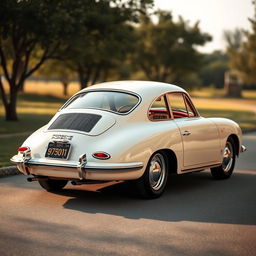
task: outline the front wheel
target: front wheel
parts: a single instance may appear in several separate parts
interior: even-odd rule
[[[65,187],[65,185],[69,182],[65,180],[54,180],[48,179],[50,180],[40,180],[38,181],[41,186],[41,187],[50,192],[59,191]]]
[[[212,176],[216,179],[225,179],[229,178],[232,174],[234,169],[236,157],[235,149],[235,145],[234,142],[232,138],[228,138],[226,145],[223,152],[223,160],[221,165],[215,168],[211,168],[211,172]]]
[[[135,185],[140,196],[144,197],[145,198],[151,198],[151,199],[159,197],[163,192],[166,186],[166,184],[168,176],[168,169],[166,155],[159,152],[153,154],[149,161],[146,169],[142,177],[135,181]]]

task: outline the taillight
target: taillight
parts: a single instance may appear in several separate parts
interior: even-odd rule
[[[18,150],[18,152],[23,152],[28,150],[30,148],[26,147],[19,147]]]
[[[98,159],[105,160],[110,158],[110,155],[108,153],[104,152],[95,152],[93,155],[93,157]]]

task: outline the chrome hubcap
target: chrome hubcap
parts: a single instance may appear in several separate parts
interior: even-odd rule
[[[231,168],[233,163],[233,148],[231,143],[229,142],[227,142],[223,152],[223,158],[222,167],[224,171],[224,172],[228,172]]]
[[[151,159],[149,173],[149,178],[150,184],[152,189],[156,191],[160,189],[162,186],[164,182],[166,174],[166,166],[164,158],[161,154],[157,154]]]

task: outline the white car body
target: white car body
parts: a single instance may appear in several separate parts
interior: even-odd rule
[[[126,114],[119,114],[99,109],[68,109],[64,108],[60,109],[48,124],[35,132],[25,140],[22,146],[29,147],[28,152],[20,152],[11,159],[23,174],[48,177],[61,178],[72,180],[135,180],[140,178],[144,173],[150,158],[155,152],[163,150],[172,157],[173,171],[179,174],[200,170],[221,165],[223,158],[223,152],[228,137],[232,136],[235,143],[236,156],[245,149],[242,145],[242,135],[240,127],[233,121],[223,118],[205,118],[200,116],[194,106],[192,107],[198,116],[174,119],[172,114],[169,120],[155,121],[149,120],[149,110],[151,105],[158,97],[167,93],[179,92],[184,94],[191,101],[187,92],[178,86],[158,82],[138,81],[121,81],[104,83],[84,89],[76,94],[93,91],[109,91],[126,92],[137,95],[139,102],[133,109]],[[47,130],[60,115],[82,113],[101,115],[100,119],[89,133],[76,130],[55,129]],[[67,142],[71,144],[71,149],[67,160],[49,158],[44,156],[50,141]],[[110,154],[110,159],[97,159],[91,155],[98,151]],[[79,158],[85,153],[84,159]]]

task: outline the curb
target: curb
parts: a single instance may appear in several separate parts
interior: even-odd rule
[[[17,168],[16,166],[8,166],[6,167],[1,167],[0,170],[0,178],[7,177],[7,176],[16,175],[20,174],[20,173]]]

